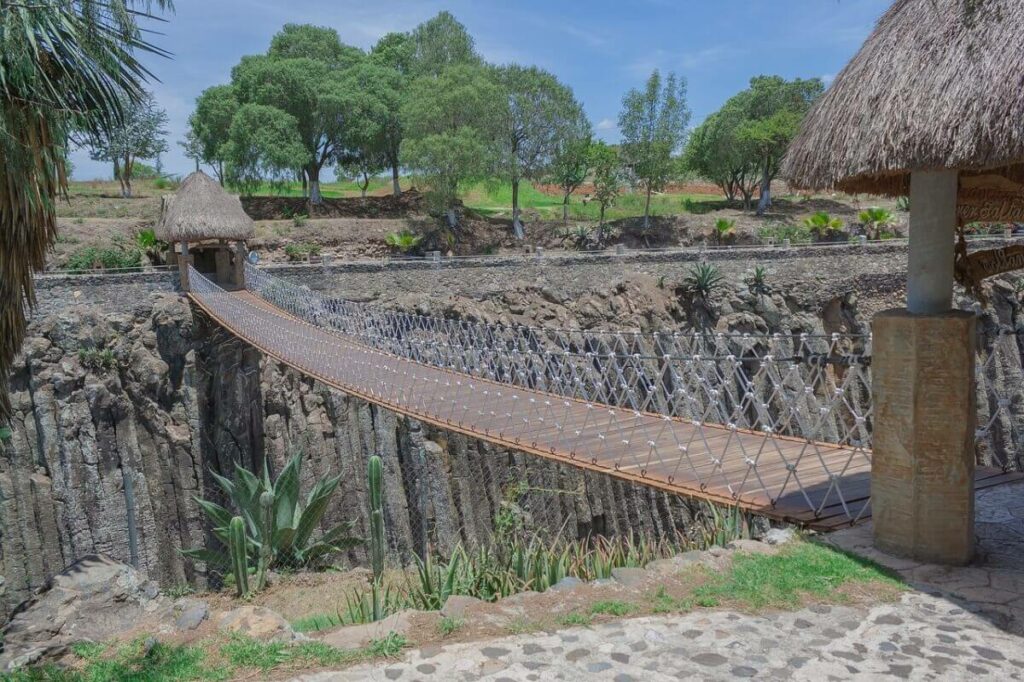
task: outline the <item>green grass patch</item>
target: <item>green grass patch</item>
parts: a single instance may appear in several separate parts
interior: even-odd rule
[[[753,608],[790,607],[798,605],[803,597],[835,597],[835,591],[844,585],[852,583],[875,583],[894,588],[902,584],[890,572],[880,566],[815,543],[799,542],[786,547],[776,555],[750,554],[737,555],[728,571],[713,578],[694,592],[695,601],[698,605],[711,607],[726,602],[737,602]]]
[[[444,637],[448,637],[459,629],[464,625],[464,620],[450,616],[448,617],[443,617],[438,624],[438,632]]]
[[[634,606],[626,602],[613,600],[595,602],[591,606],[590,611],[592,615],[601,615],[624,616],[634,611]]]
[[[573,612],[559,618],[557,622],[563,626],[589,626],[593,621],[592,615],[588,614]]]
[[[291,622],[291,625],[294,631],[302,633],[313,632],[318,632],[334,628],[345,624],[341,616],[336,613],[320,613],[310,615]]]

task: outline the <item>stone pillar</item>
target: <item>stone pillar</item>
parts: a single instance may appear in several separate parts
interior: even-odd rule
[[[883,551],[925,562],[963,565],[970,561],[974,549],[975,395],[974,381],[976,316],[964,310],[918,316],[902,309],[877,314],[873,323],[872,373],[874,416],[872,482],[872,509],[875,546]]]
[[[958,171],[953,170],[937,171],[916,171],[911,174],[911,210],[909,231],[907,299],[907,308],[910,312],[923,314],[942,313],[951,309],[954,277],[955,245],[955,232],[957,213]]]

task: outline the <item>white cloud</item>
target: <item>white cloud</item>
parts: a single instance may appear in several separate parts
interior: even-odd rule
[[[616,122],[609,118],[602,118],[595,126],[596,131],[608,131],[615,130],[617,126]]]
[[[826,87],[830,86],[836,77],[836,73],[827,73],[820,76],[820,78]]]

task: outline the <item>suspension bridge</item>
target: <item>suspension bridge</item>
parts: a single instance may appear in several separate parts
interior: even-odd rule
[[[324,296],[247,264],[244,290],[227,291],[189,266],[189,296],[212,320],[265,354],[335,389],[436,426],[568,465],[820,530],[858,523],[870,517],[871,422],[869,337],[843,336],[608,332],[503,326],[409,314]],[[975,484],[978,489],[1024,478],[1024,474],[979,466]]]

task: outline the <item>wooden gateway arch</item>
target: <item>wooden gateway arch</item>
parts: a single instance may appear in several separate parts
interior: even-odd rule
[[[338,390],[437,426],[568,465],[821,530],[846,526],[870,518],[870,424],[872,417],[864,339],[844,337],[602,333],[495,326],[412,315],[325,297],[247,264],[244,290],[227,291],[193,269],[188,273],[190,299],[217,323],[270,357]],[[1024,477],[995,468],[979,468],[975,485],[987,487]]]

